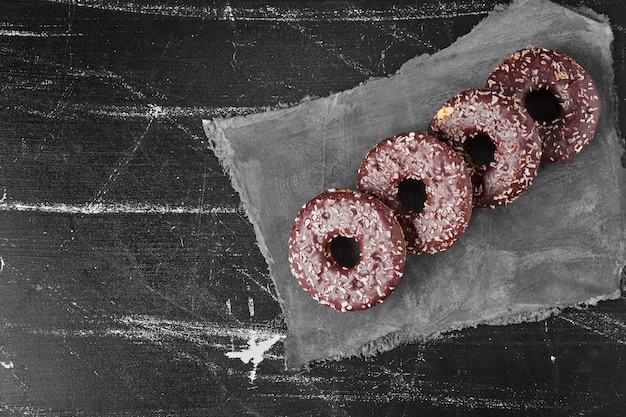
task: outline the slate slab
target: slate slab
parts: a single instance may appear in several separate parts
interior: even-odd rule
[[[287,324],[286,365],[291,368],[322,360],[374,354],[408,342],[436,336],[447,331],[482,324],[500,325],[545,318],[565,307],[588,304],[619,297],[620,270],[626,262],[626,211],[624,146],[616,131],[617,110],[614,91],[611,48],[612,32],[606,19],[588,10],[571,10],[544,0],[519,0],[493,11],[469,33],[444,50],[429,56],[419,56],[405,63],[393,77],[372,80],[350,90],[288,108],[248,116],[204,121],[204,127],[213,149],[229,176],[255,229],[258,244],[270,268]],[[401,131],[424,131],[431,117],[446,99],[466,88],[483,86],[490,71],[509,54],[530,44],[556,49],[574,57],[596,80],[602,99],[603,111],[596,136],[588,148],[568,161],[542,167],[533,186],[511,205],[493,210],[475,208],[467,232],[447,251],[433,255],[409,256],[402,281],[390,298],[377,307],[357,313],[339,313],[316,303],[299,285],[289,270],[287,255],[289,230],[300,207],[317,194],[329,188],[354,188],[357,168],[369,149],[379,141]]]

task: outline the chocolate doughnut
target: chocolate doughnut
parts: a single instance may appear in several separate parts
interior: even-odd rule
[[[396,287],[403,273],[406,257],[405,245],[402,230],[392,210],[374,197],[357,191],[344,189],[326,191],[306,203],[296,217],[290,233],[288,258],[291,270],[303,288],[318,302],[340,311],[355,311],[362,310],[383,302]],[[359,254],[353,257],[341,255],[341,247],[357,246]]]
[[[580,152],[593,139],[600,115],[601,103],[595,83],[589,74],[569,56],[546,48],[528,47],[512,54],[495,68],[488,78],[487,87],[501,92],[506,95],[514,95],[521,99],[535,123],[543,144],[542,163],[555,162],[566,159]]]
[[[541,143],[533,122],[516,97],[506,96],[500,92],[486,89],[469,89],[456,95],[445,103],[432,119],[428,127],[428,133],[445,142],[467,161],[466,165],[473,185],[474,205],[478,207],[489,207],[494,208],[512,202],[532,183],[537,174],[541,156]]]
[[[404,232],[408,252],[419,254],[440,252],[450,246],[465,231],[471,215],[472,207],[472,191],[471,182],[462,159],[449,147],[432,136],[410,132],[397,135],[382,141],[371,149],[361,164],[357,176],[357,188],[378,198],[393,209]]]

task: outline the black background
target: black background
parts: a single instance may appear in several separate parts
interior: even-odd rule
[[[403,346],[372,359],[354,358],[287,372],[284,368],[282,342],[275,343],[266,353],[251,382],[251,364],[225,354],[244,350],[253,331],[263,340],[286,332],[267,269],[237,195],[207,145],[200,125],[203,118],[250,113],[348,89],[368,79],[393,74],[408,58],[444,49],[480,21],[499,1],[388,2],[380,1],[277,2],[60,0],[56,1],[0,1],[0,368],[0,415],[222,415],[287,416],[511,415],[606,416],[626,414],[626,298],[582,310],[570,309],[541,322],[501,327],[485,326],[447,334],[437,340]],[[583,5],[610,17],[614,34],[614,65],[622,131],[626,122],[626,10],[621,0],[560,1],[571,6]]]

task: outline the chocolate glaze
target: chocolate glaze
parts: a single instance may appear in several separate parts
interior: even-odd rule
[[[370,150],[359,168],[357,178],[357,189],[375,196],[392,208],[404,232],[408,251],[412,253],[434,253],[446,249],[465,231],[471,215],[472,205],[472,191],[471,182],[462,159],[449,147],[432,136],[410,132],[397,135],[382,141]],[[398,189],[402,181],[409,178],[420,180],[425,184],[427,197],[423,209],[415,211],[405,208],[398,197]]]
[[[469,89],[454,96],[441,107],[429,124],[428,132],[449,145],[467,162],[466,167],[472,180],[474,200],[474,205],[478,207],[497,207],[512,202],[532,183],[537,174],[541,156],[541,143],[533,121],[515,96],[507,96],[500,92],[483,89]],[[487,135],[495,146],[494,160],[487,165],[477,166],[471,163],[466,153],[466,140],[478,134]]]
[[[391,209],[372,196],[360,192],[345,190],[327,190],[305,204],[296,216],[289,239],[289,260],[292,272],[306,291],[318,302],[340,311],[355,311],[362,310],[383,302],[396,287],[403,273],[406,257],[405,245],[402,230]],[[335,262],[329,254],[329,246],[332,239],[339,236],[355,238],[360,244],[360,259],[353,268],[345,268]]]
[[[506,95],[514,95],[521,99],[523,104],[531,91],[546,90],[554,95],[560,106],[556,118],[552,120],[534,120],[543,144],[542,163],[555,162],[566,159],[580,152],[593,138],[599,119],[601,108],[601,103],[595,83],[589,74],[569,56],[546,48],[530,46],[512,54],[495,68],[488,78],[487,88],[497,90]]]

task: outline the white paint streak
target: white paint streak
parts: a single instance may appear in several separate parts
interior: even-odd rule
[[[87,109],[86,112],[91,115],[103,117],[108,117],[122,119],[143,118],[147,119],[156,117],[161,118],[190,117],[219,117],[238,116],[270,110],[270,106],[252,107],[242,106],[238,107],[234,106],[216,107],[202,107],[194,106],[190,107],[170,106],[158,106],[154,105],[142,106],[103,106]],[[85,111],[85,107],[77,107],[72,111]],[[158,114],[153,113],[155,106],[159,108]]]
[[[511,399],[507,400],[482,396],[463,395],[462,389],[447,385],[436,387],[428,387],[428,391],[420,386],[420,382],[414,383],[403,380],[393,390],[381,390],[378,385],[369,385],[367,380],[361,383],[370,387],[358,391],[350,390],[341,391],[323,390],[319,392],[308,392],[303,394],[295,393],[284,393],[277,390],[273,392],[261,393],[260,396],[276,400],[280,398],[311,400],[321,400],[334,403],[361,403],[388,404],[396,401],[400,402],[413,403],[417,397],[422,402],[426,402],[437,408],[459,408],[473,410],[503,410],[509,412],[513,410],[520,410],[526,412],[530,410],[541,410],[546,408],[546,401],[540,398],[522,399]]]
[[[458,1],[443,4],[439,2],[426,2],[422,4],[379,9],[356,7],[337,8],[325,7],[312,8],[304,6],[287,8],[266,5],[258,7],[234,6],[230,5],[220,6],[201,6],[190,4],[175,4],[145,0],[133,1],[83,0],[48,0],[53,2],[106,10],[141,14],[208,19],[222,21],[310,22],[360,22],[411,21],[450,18],[462,16],[483,15],[492,10],[482,1]]]
[[[183,339],[200,346],[217,347],[225,347],[230,350],[231,339],[247,340],[251,332],[264,339],[269,339],[275,336],[284,337],[282,333],[270,329],[266,326],[252,324],[248,327],[239,327],[216,323],[173,320],[144,315],[121,317],[118,321],[126,327],[109,329],[105,334],[135,340],[161,342],[170,338]],[[224,339],[222,344],[217,339]]]
[[[6,362],[2,361],[1,363],[0,361],[0,365],[6,369],[13,369],[14,367],[14,365],[12,361]]]
[[[233,12],[233,10],[231,5],[226,5],[224,8],[221,18],[221,20],[234,21],[235,19]]]
[[[213,215],[222,214],[240,214],[241,209],[232,207],[211,207],[209,208],[201,207],[174,206],[166,205],[123,203],[88,203],[81,205],[73,205],[62,203],[27,203],[10,201],[0,204],[0,211],[42,212],[47,213],[92,215],[113,214],[209,214]]]
[[[20,111],[37,116],[52,119],[64,117],[69,118],[75,118],[84,115],[122,120],[144,119],[149,120],[156,119],[161,120],[165,119],[170,120],[178,118],[213,118],[241,116],[262,112],[286,106],[281,104],[274,106],[235,106],[213,107],[189,106],[190,107],[156,105],[152,104],[144,105],[130,105],[126,106],[116,105],[96,105],[85,103],[81,105],[66,103],[61,111],[56,112],[52,115],[35,109],[20,107]],[[145,95],[128,85],[123,85],[124,89],[131,91],[131,93],[145,97]]]
[[[226,352],[226,356],[230,358],[240,358],[245,364],[252,362],[253,366],[249,374],[249,379],[252,384],[256,378],[256,375],[259,365],[264,359],[265,352],[269,350],[272,346],[285,336],[279,335],[275,335],[268,339],[257,342],[259,339],[258,335],[255,331],[251,331],[247,343],[249,348],[239,351]]]
[[[70,37],[81,36],[81,34],[71,33],[61,33],[39,32],[25,30],[5,29],[0,29],[0,37],[21,37],[40,38],[63,37]]]
[[[556,317],[571,324],[577,326],[626,346],[626,323],[605,313],[592,312],[588,309],[583,311],[568,311]]]
[[[180,349],[181,341],[200,347],[223,350],[229,358],[239,358],[246,363],[252,362],[253,368],[249,375],[250,381],[254,381],[260,363],[265,359],[282,360],[282,355],[270,354],[266,352],[279,341],[285,338],[284,333],[273,330],[271,324],[251,324],[246,327],[230,326],[224,323],[172,320],[147,315],[123,316],[114,320],[119,326],[103,329],[92,330],[44,329],[29,328],[30,332],[34,334],[63,338],[74,337],[84,338],[91,337],[118,337],[142,344],[149,343],[162,347],[181,359],[204,363],[204,360]],[[247,349],[235,351],[235,347],[248,345]]]
[[[1,274],[4,270],[5,266],[5,262],[3,258],[1,256],[0,258],[0,272]]]

